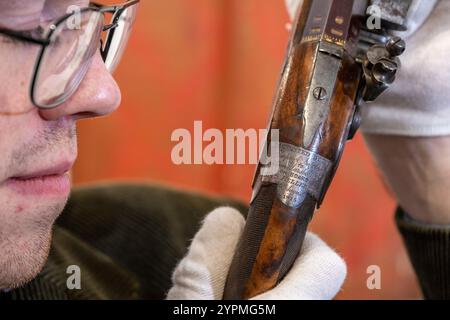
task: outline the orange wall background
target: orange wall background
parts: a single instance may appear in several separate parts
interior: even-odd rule
[[[115,75],[122,91],[122,105],[116,113],[106,118],[82,122],[79,126],[80,156],[74,171],[74,180],[77,185],[107,180],[134,180],[156,182],[205,193],[232,196],[248,202],[254,165],[174,165],[171,160],[171,133],[178,128],[186,128],[192,131],[194,120],[203,120],[203,129],[216,128],[223,130],[227,128],[265,129],[288,38],[286,27],[288,17],[281,0],[143,0],[133,34],[123,61]],[[348,265],[348,277],[339,299],[417,299],[420,295],[415,278],[393,221],[394,202],[385,191],[361,136],[359,135],[347,147],[336,177],[321,209],[317,212],[311,228],[344,257]],[[368,275],[365,270],[371,265],[377,265],[381,267],[382,290],[369,290],[366,285]]]

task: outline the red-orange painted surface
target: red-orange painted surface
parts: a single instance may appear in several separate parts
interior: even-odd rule
[[[202,120],[204,129],[213,128],[266,128],[273,96],[288,39],[286,28],[288,17],[281,0],[143,0],[133,35],[123,61],[116,73],[116,78],[122,90],[123,100],[121,107],[114,115],[106,118],[83,122],[79,125],[80,156],[74,172],[75,184],[89,183],[101,180],[142,180],[167,184],[208,193],[233,196],[248,202],[251,191],[250,187],[254,165],[190,165],[175,166],[171,161],[171,132],[178,128],[193,129],[194,120]],[[412,270],[393,222],[395,203],[386,192],[360,135],[348,145],[337,175],[321,209],[317,212],[312,228],[343,256],[348,264],[348,277],[339,299],[370,299],[419,298],[419,293]],[[371,265],[381,266],[382,290],[368,290],[366,284],[368,275],[365,270]]]

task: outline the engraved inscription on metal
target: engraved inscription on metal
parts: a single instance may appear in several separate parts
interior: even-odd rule
[[[300,206],[308,193],[316,199],[319,199],[320,195],[325,179],[331,171],[332,165],[331,161],[315,153],[300,147],[285,143],[280,143],[279,169],[277,174],[269,176],[263,176],[262,179],[265,182],[277,183],[277,194],[281,202],[290,207],[296,208]]]
[[[339,46],[344,48],[348,36],[348,32],[352,16],[352,8],[354,5],[354,0],[342,0],[338,1],[328,0],[323,0],[319,1],[312,1],[309,16],[306,22],[301,42],[310,42],[325,41]]]

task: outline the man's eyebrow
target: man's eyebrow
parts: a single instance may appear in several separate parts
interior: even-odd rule
[[[40,19],[45,2],[45,0],[34,1],[31,3],[25,3],[24,0],[20,1],[4,1],[0,0],[0,27],[16,30],[20,30],[31,29],[39,24]]]

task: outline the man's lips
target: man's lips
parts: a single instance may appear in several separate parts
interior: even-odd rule
[[[50,167],[29,172],[12,177],[6,181],[6,185],[19,194],[29,196],[67,196],[70,191],[70,179],[68,173],[74,162],[62,162],[60,164]]]

